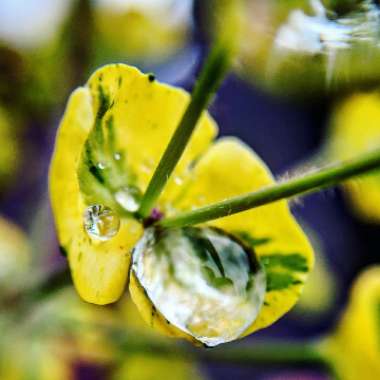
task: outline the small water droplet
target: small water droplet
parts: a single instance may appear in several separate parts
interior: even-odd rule
[[[126,211],[130,212],[134,212],[138,210],[140,204],[141,194],[140,190],[136,187],[132,186],[125,186],[116,192],[114,196],[118,204],[123,207]]]
[[[121,154],[119,153],[115,153],[114,155],[114,159],[117,161],[119,161],[121,158]]]
[[[102,162],[98,162],[97,165],[96,165],[98,169],[103,170],[106,168],[106,164]]]
[[[106,206],[100,205],[92,205],[87,207],[84,213],[84,227],[86,231],[91,238],[95,240],[107,241],[116,235],[119,230],[120,226],[120,220],[117,214],[113,210]]]
[[[174,177],[174,181],[178,186],[179,184],[179,186],[183,184],[183,179],[181,177],[177,176]]]

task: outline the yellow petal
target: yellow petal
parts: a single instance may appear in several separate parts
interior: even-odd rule
[[[100,101],[105,96],[111,106],[104,116],[104,120],[113,120],[116,137],[116,151],[126,152],[128,169],[136,178],[135,185],[144,191],[173,133],[179,122],[190,99],[189,95],[183,90],[157,82],[151,75],[145,75],[136,69],[125,65],[117,64],[107,66],[95,72],[88,82],[94,101],[94,113],[98,110]],[[184,153],[166,187],[161,197],[161,204],[169,207],[168,203],[183,187],[183,180],[189,172],[190,165],[207,149],[217,132],[217,128],[215,123],[205,111]]]
[[[263,307],[254,324],[243,334],[246,335],[273,323],[290,309],[299,298],[307,274],[313,265],[313,251],[305,235],[291,214],[285,201],[280,201],[262,207],[210,222],[210,224],[239,236],[247,243],[253,246],[259,260],[263,263],[266,270],[267,282],[267,290]],[[255,154],[251,149],[236,139],[230,138],[225,138],[218,141],[199,161],[195,167],[190,180],[185,184],[187,189],[177,207],[184,209],[189,209],[202,206],[258,189],[274,183],[274,179],[266,166]]]
[[[115,144],[113,152],[122,154],[125,159],[124,169],[134,181],[134,186],[144,191],[163,152],[189,101],[189,95],[184,91],[156,82],[152,76],[143,74],[136,69],[125,65],[118,64],[106,66],[94,73],[86,87],[77,89],[71,97],[57,135],[55,150],[50,170],[50,195],[61,247],[67,252],[74,281],[79,294],[87,301],[98,304],[104,304],[116,301],[120,296],[124,288],[130,260],[130,250],[143,232],[141,226],[132,218],[122,218],[119,233],[109,240],[100,242],[93,240],[86,233],[83,226],[83,215],[88,204],[87,194],[82,194],[78,179],[78,170],[87,138],[102,113],[101,127],[104,131],[112,122]],[[170,208],[168,200],[174,197],[182,188],[182,182],[194,160],[207,148],[216,133],[216,126],[205,112],[174,174],[161,198],[161,203]]]
[[[348,305],[342,317],[334,334],[324,340],[320,346],[322,352],[331,362],[340,378],[343,380],[355,380],[359,379],[376,380],[380,378],[380,345],[379,341],[380,331],[380,266],[374,266],[360,275],[353,287]]]
[[[98,304],[104,304],[116,301],[123,292],[130,262],[130,250],[140,234],[140,226],[134,221],[130,219],[123,219],[118,234],[109,241],[101,242],[92,241],[83,228],[83,215],[86,207],[80,192],[77,176],[77,169],[84,144],[94,121],[94,116],[90,91],[86,88],[79,88],[71,96],[57,135],[55,150],[50,169],[50,196],[61,247],[67,253],[74,282],[79,293],[84,300]]]
[[[380,139],[380,95],[376,92],[371,93],[364,93],[352,95],[339,104],[335,111],[331,122],[330,131],[327,142],[327,151],[329,160],[345,160],[357,157],[361,154],[378,148]],[[348,181],[345,187],[351,202],[357,214],[363,218],[373,222],[380,222],[380,174],[372,174],[354,180]]]

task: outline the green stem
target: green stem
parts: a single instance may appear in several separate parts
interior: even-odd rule
[[[233,344],[214,348],[210,350],[206,350],[201,348],[195,348],[189,345],[182,345],[174,344],[164,339],[154,338],[148,335],[132,333],[134,332],[118,329],[108,330],[111,339],[118,348],[121,353],[128,355],[138,352],[146,355],[150,355],[189,360],[219,363],[224,363],[255,367],[262,366],[268,366],[272,368],[276,366],[283,366],[295,368],[305,367],[310,368],[311,366],[330,370],[328,361],[319,352],[313,343],[309,342],[264,341],[253,344]]]
[[[269,203],[307,193],[315,192],[328,187],[336,185],[343,181],[376,169],[380,166],[380,149],[369,153],[365,154],[358,158],[326,167],[297,178],[281,183],[266,187],[260,190],[232,198],[197,209],[164,219],[158,222],[159,225],[165,227],[177,227],[196,224],[227,216],[261,206]]]
[[[141,202],[140,208],[137,213],[140,217],[144,218],[148,217],[164,187],[185,149],[195,127],[204,110],[209,104],[213,95],[219,87],[231,64],[231,54],[228,46],[219,42],[212,50],[204,66],[192,93],[191,100],[157,167],[150,182]]]

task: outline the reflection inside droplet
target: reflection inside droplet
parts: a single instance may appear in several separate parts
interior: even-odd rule
[[[120,226],[120,220],[117,214],[113,210],[108,207],[101,205],[92,205],[87,207],[84,213],[84,227],[89,236],[93,239],[97,240],[106,241],[110,239],[116,235],[119,230]]]
[[[126,211],[130,212],[134,212],[138,210],[140,203],[141,198],[141,194],[140,190],[136,187],[132,186],[125,186],[116,192],[114,196],[119,205],[123,207]]]
[[[261,308],[265,294],[266,284],[265,274],[258,264],[253,251],[243,246],[239,241],[220,230],[212,228],[185,227],[167,230],[148,228],[136,247],[133,256],[132,270],[153,304],[170,323],[194,337],[206,345],[213,346],[236,339],[254,322]]]

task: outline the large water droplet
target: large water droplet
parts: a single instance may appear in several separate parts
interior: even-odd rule
[[[125,186],[116,192],[114,196],[119,205],[123,207],[126,211],[130,212],[134,212],[138,210],[140,203],[141,198],[141,194],[140,190],[136,187],[132,186]]]
[[[207,345],[213,346],[236,339],[255,321],[262,306],[266,288],[266,280],[264,272],[259,265],[253,252],[242,245],[239,241],[218,229],[187,227],[167,230],[148,228],[143,237],[136,246],[133,256],[132,270],[156,309],[173,325]]]
[[[120,220],[117,214],[113,210],[106,206],[100,205],[92,205],[87,207],[84,213],[84,226],[86,231],[91,238],[97,240],[106,241],[110,239],[116,235],[119,230],[120,226]]]

